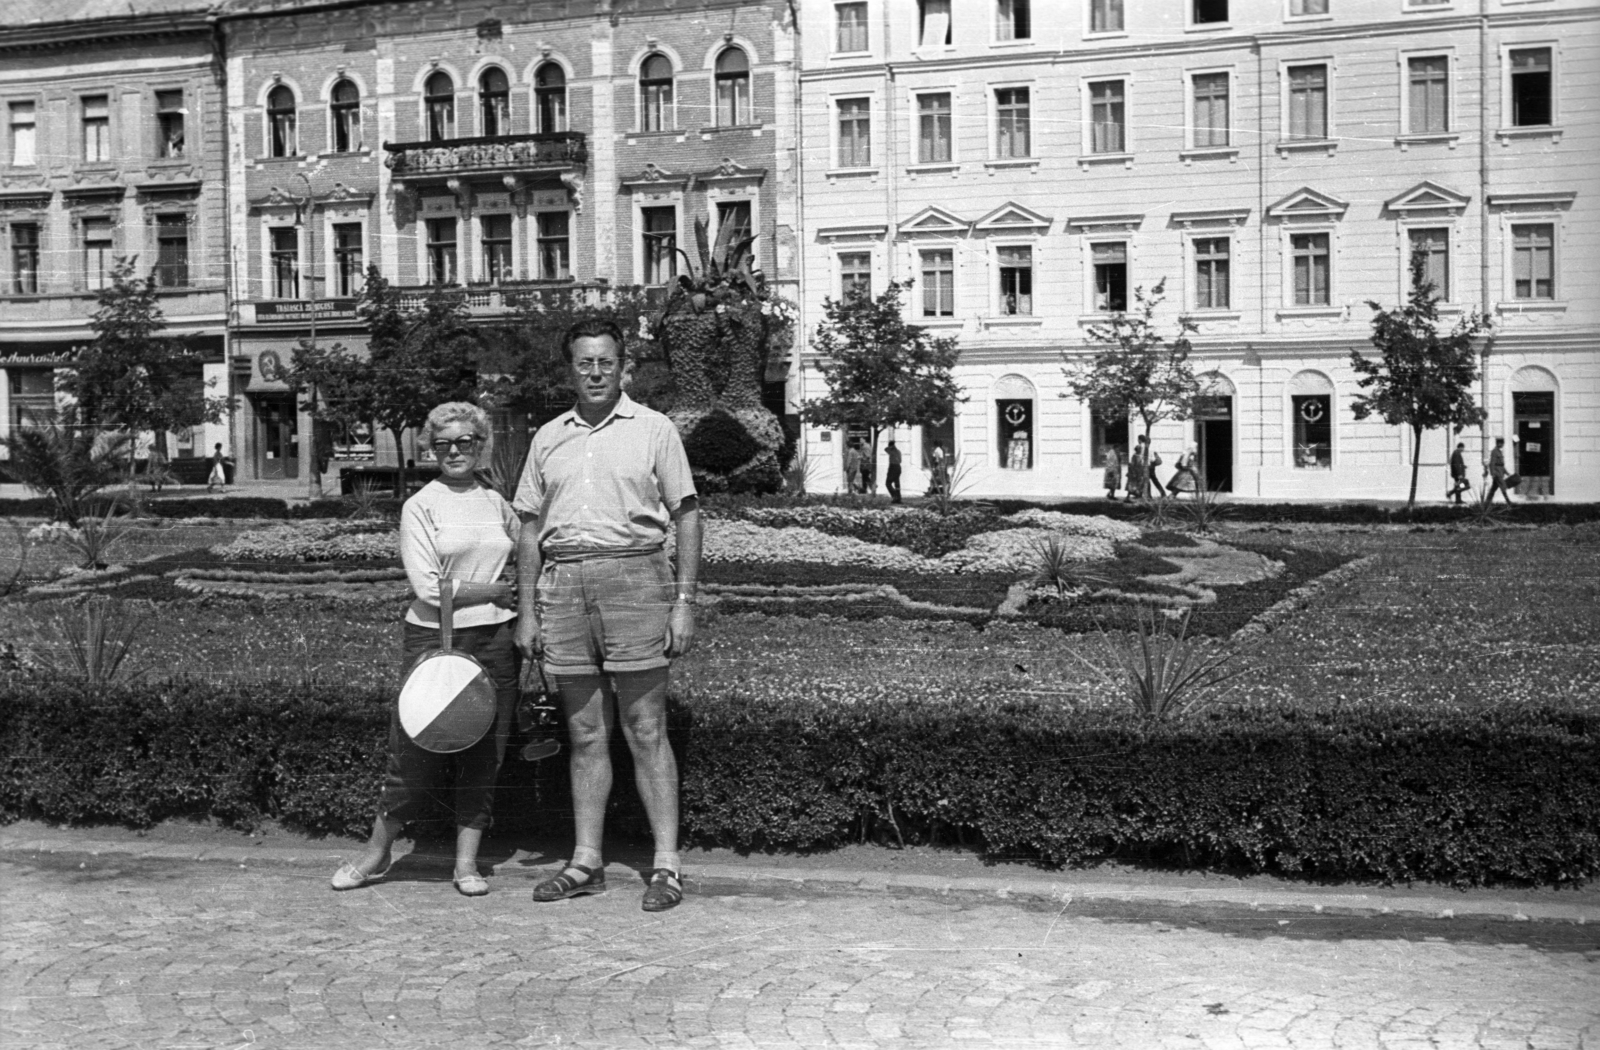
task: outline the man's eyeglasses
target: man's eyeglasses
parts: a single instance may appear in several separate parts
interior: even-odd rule
[[[575,362],[575,366],[581,374],[593,374],[597,373],[604,376],[609,376],[615,374],[619,366],[619,362],[613,359],[598,360],[594,359],[585,359]]]
[[[482,439],[477,436],[469,435],[450,440],[434,440],[431,444],[432,451],[438,456],[442,456],[452,454],[458,451],[464,454],[471,454],[477,451],[482,443]]]

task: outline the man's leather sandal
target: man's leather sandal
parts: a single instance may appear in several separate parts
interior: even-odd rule
[[[679,875],[671,869],[657,868],[650,871],[649,884],[644,895],[642,907],[645,912],[658,912],[668,910],[678,905],[683,897]]]
[[[604,869],[595,869],[579,864],[571,863],[559,874],[536,885],[532,894],[534,901],[550,902],[588,894],[598,894],[606,891]],[[585,877],[585,881],[579,881],[567,872],[578,871]]]

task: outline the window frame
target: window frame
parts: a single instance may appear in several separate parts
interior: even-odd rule
[[[1108,73],[1103,75],[1087,76],[1080,79],[1082,131],[1081,156],[1087,161],[1122,160],[1132,157],[1134,150],[1132,122],[1129,118],[1131,106],[1133,76],[1127,73]],[[1094,90],[1098,85],[1119,83],[1122,89],[1121,102],[1121,148],[1117,150],[1099,150],[1095,149]]]
[[[1194,153],[1218,153],[1228,151],[1237,153],[1239,148],[1234,139],[1233,131],[1236,125],[1235,108],[1237,97],[1237,70],[1231,66],[1188,69],[1184,71],[1185,99],[1187,109],[1185,150]],[[1199,137],[1197,79],[1203,77],[1219,77],[1224,77],[1227,91],[1224,110],[1226,142],[1222,144],[1200,144]]]
[[[1399,80],[1399,139],[1404,142],[1434,141],[1458,136],[1457,125],[1458,115],[1456,93],[1456,58],[1453,48],[1429,48],[1400,51],[1398,58]],[[1444,89],[1445,127],[1439,130],[1418,130],[1413,127],[1415,116],[1412,103],[1412,62],[1441,59],[1445,62]]]
[[[954,49],[954,27],[956,3],[952,0],[916,0],[916,35],[913,50],[926,51]],[[926,43],[927,32],[928,6],[931,2],[944,4],[947,19],[945,39],[942,43]]]
[[[364,287],[364,280],[369,257],[367,246],[367,224],[365,219],[347,215],[330,215],[326,215],[324,243],[328,245],[326,263],[328,276],[334,285],[334,298],[358,298]],[[347,285],[344,279],[347,273],[346,262],[350,253],[347,247],[340,244],[338,235],[341,228],[357,228],[357,251],[360,261],[352,273],[353,278]]]
[[[263,278],[265,299],[281,301],[299,300],[302,296],[302,286],[301,275],[304,267],[301,256],[304,249],[304,239],[299,228],[290,221],[276,220],[265,220],[263,224],[264,237],[263,250],[264,259]],[[289,276],[293,283],[292,294],[286,295],[279,294],[281,290],[279,259],[286,259],[291,263]],[[295,236],[293,252],[281,251],[278,246],[278,231],[288,231]]]
[[[1293,470],[1334,470],[1338,464],[1339,433],[1338,422],[1338,391],[1336,386],[1328,392],[1308,393],[1298,393],[1293,389],[1295,377],[1308,371],[1331,383],[1331,379],[1320,371],[1303,370],[1290,378],[1285,390],[1286,409],[1289,417],[1286,432],[1289,466]],[[1328,431],[1328,454],[1326,466],[1319,463],[1313,465],[1301,464],[1298,451],[1304,444],[1297,439],[1301,436],[1301,411],[1297,400],[1323,397],[1327,402],[1326,426]],[[1303,447],[1311,447],[1307,442]]]
[[[959,254],[957,245],[950,242],[941,242],[914,246],[913,250],[917,276],[922,283],[922,298],[915,314],[916,321],[931,324],[948,324],[957,322],[959,307],[957,291],[959,287]],[[927,312],[928,296],[939,294],[933,283],[926,278],[930,272],[948,274],[949,282],[948,290],[950,307],[948,312]],[[930,271],[926,259],[933,255],[949,256],[949,267],[943,270]]]
[[[474,215],[477,246],[477,260],[480,264],[473,275],[474,283],[487,283],[491,285],[500,285],[517,279],[516,215],[512,212],[493,211]],[[495,268],[492,264],[491,245],[498,249],[503,248],[503,270],[498,275],[494,273]],[[504,237],[489,238],[489,225],[504,220]]]
[[[159,288],[186,288],[192,286],[192,273],[190,263],[192,238],[190,232],[194,218],[191,213],[177,212],[160,212],[149,217],[156,250],[156,264],[152,271],[152,277]],[[165,245],[178,242],[176,238],[163,236],[163,231],[179,227],[182,231],[182,263],[172,263],[166,258]],[[182,266],[181,283],[168,283],[167,269],[177,265]]]
[[[537,280],[557,281],[574,279],[572,255],[573,227],[573,214],[571,208],[541,208],[533,212],[533,267]],[[564,273],[553,276],[545,274],[545,244],[558,242],[565,244],[562,254]],[[561,216],[567,221],[565,237],[546,237],[544,230],[543,221],[547,216]]]
[[[748,50],[736,43],[729,43],[718,51],[713,63],[712,85],[713,125],[720,128],[748,127],[755,124],[753,105],[753,61]],[[724,58],[733,53],[743,56],[746,65],[743,71],[725,72],[720,68]],[[724,122],[724,85],[732,85],[732,120]]]
[[[642,134],[665,134],[678,131],[676,81],[680,71],[679,64],[671,54],[654,47],[639,59],[635,80],[636,117],[635,132]],[[645,77],[645,69],[657,56],[666,62],[671,75],[664,77]],[[656,126],[648,119],[651,114],[655,114]],[[664,84],[665,96],[660,96]]]
[[[535,68],[532,80],[532,129],[535,134],[561,134],[570,130],[570,99],[569,90],[570,78],[564,65],[552,58],[545,58]],[[559,127],[547,127],[548,104],[552,99],[559,108],[555,122]],[[540,79],[548,69],[555,71],[561,78],[559,85],[541,84]]]
[[[79,120],[78,161],[85,165],[111,165],[116,163],[112,139],[112,91],[108,89],[96,89],[101,93],[81,93],[77,94]],[[89,114],[89,102],[97,98],[103,102],[105,109],[103,118],[94,118],[101,134],[96,136],[99,156],[90,157],[90,140],[91,118]]]
[[[1499,134],[1503,137],[1519,136],[1560,135],[1562,126],[1561,51],[1558,41],[1536,39],[1524,41],[1502,41],[1500,45],[1501,77],[1501,116]],[[1550,58],[1550,96],[1549,100],[1550,120],[1548,124],[1518,124],[1513,121],[1515,107],[1514,86],[1515,76],[1513,64],[1515,53],[1540,49],[1548,51]]]
[[[1438,232],[1443,234],[1445,265],[1445,284],[1438,302],[1443,307],[1456,301],[1456,232],[1454,223],[1433,218],[1403,222],[1400,227],[1399,256],[1400,271],[1399,282],[1402,302],[1407,301],[1413,289],[1410,278],[1410,262],[1413,249],[1413,241],[1417,234]]]
[[[1236,239],[1232,231],[1213,229],[1199,229],[1186,232],[1186,275],[1189,279],[1188,310],[1196,314],[1213,317],[1240,314],[1240,309],[1236,303],[1233,293],[1237,285],[1237,274],[1233,265],[1237,258]],[[1227,301],[1222,304],[1201,302],[1200,248],[1201,242],[1220,242],[1226,246],[1226,265]]]
[[[432,143],[448,142],[459,137],[459,91],[458,77],[454,71],[441,66],[427,72],[423,78],[421,96],[421,120],[420,127],[424,142]],[[450,88],[448,94],[437,90],[432,86],[442,76],[449,82]],[[437,114],[445,114],[445,120],[441,122],[436,120]]]
[[[431,287],[456,287],[465,284],[464,278],[461,251],[462,216],[458,215],[426,215],[419,224],[423,245],[423,272],[424,283]],[[435,260],[443,256],[436,256],[436,251],[445,244],[453,245],[453,265],[449,274],[441,274]],[[448,241],[435,237],[436,224],[451,223],[452,238]],[[448,276],[453,280],[440,280]]]
[[[38,123],[41,104],[37,97],[9,97],[4,99],[6,124],[5,130],[6,140],[5,166],[15,169],[36,169],[39,165],[39,142]],[[30,159],[22,163],[16,162],[16,130],[19,126],[31,128]],[[30,106],[32,119],[26,123],[18,122],[16,118],[19,107]]]
[[[339,75],[330,86],[328,94],[328,149],[330,153],[344,154],[365,152],[362,112],[363,92],[360,84],[347,75]],[[338,99],[339,89],[346,84],[356,93],[353,101]],[[345,132],[346,140],[345,148],[340,149],[339,140],[341,131]]]
[[[635,243],[638,283],[651,287],[669,285],[679,273],[676,248],[684,243],[683,226],[685,207],[681,196],[675,194],[670,200],[654,199],[646,201],[635,200]],[[655,255],[670,260],[670,272],[655,275],[661,279],[653,281],[647,279],[651,254],[646,248],[649,238],[662,236],[666,231],[649,231],[646,227],[646,212],[669,209],[673,212],[672,245],[665,253],[658,249]]]
[[[154,129],[155,141],[154,158],[160,161],[187,161],[188,103],[189,93],[183,85],[152,88],[152,109],[155,119]],[[181,144],[176,153],[168,152],[171,140],[167,121],[174,112],[179,122]],[[176,109],[162,106],[162,96],[177,94],[179,101]]]
[[[1559,215],[1522,213],[1503,216],[1504,260],[1504,293],[1503,306],[1510,311],[1557,307],[1564,303],[1562,272],[1562,221]],[[1518,227],[1548,226],[1551,232],[1550,255],[1550,274],[1551,294],[1547,297],[1532,296],[1525,298],[1518,297],[1516,286],[1516,235]]]
[[[1100,303],[1100,285],[1098,267],[1095,257],[1095,247],[1105,245],[1121,245],[1123,252],[1123,281],[1122,294],[1123,302],[1120,312],[1126,312],[1133,302],[1132,296],[1134,260],[1133,239],[1130,232],[1120,232],[1086,235],[1083,239],[1085,262],[1086,293],[1084,299],[1085,315],[1094,318],[1108,317],[1120,311],[1109,303],[1103,308]]]
[[[993,17],[991,21],[992,45],[1001,46],[1027,45],[1035,40],[1034,33],[1033,16],[1031,0],[991,0],[993,7]],[[1016,31],[1016,25],[1020,22],[1027,31],[1019,36]],[[1009,20],[1004,12],[1006,5],[1010,5],[1011,11]],[[1009,28],[1010,35],[1002,35]],[[1016,14],[1020,9],[1021,17]]]
[[[1084,6],[1083,36],[1087,39],[1097,39],[1127,35],[1127,0],[1090,0]],[[1115,28],[1094,29],[1096,5],[1105,4],[1108,14],[1114,6],[1120,24]]]
[[[1279,65],[1279,101],[1280,113],[1278,150],[1327,148],[1331,150],[1337,145],[1337,122],[1335,118],[1337,110],[1337,69],[1333,56],[1308,56],[1303,58],[1281,59]],[[1297,136],[1293,133],[1292,101],[1293,97],[1293,70],[1321,66],[1324,71],[1324,121],[1323,136],[1316,138]]]
[[[1185,29],[1190,32],[1212,32],[1231,28],[1233,10],[1230,0],[1185,0]],[[1202,21],[1199,17],[1201,5],[1208,2],[1224,4],[1225,10],[1223,17],[1219,19],[1209,19]]]
[[[6,260],[8,267],[5,294],[15,296],[30,296],[44,294],[46,287],[42,278],[43,233],[44,225],[42,217],[31,217],[7,222]],[[32,230],[32,242],[24,247],[31,248],[31,267],[20,266],[23,245],[19,244],[18,231],[23,229]],[[25,273],[28,278],[27,283],[23,280]]]
[[[915,167],[942,167],[958,165],[955,113],[956,92],[952,86],[924,89],[911,89],[911,141],[915,146],[911,164]],[[941,96],[946,99],[947,107],[943,114],[946,126],[946,158],[933,158],[924,155],[923,122],[930,115],[923,111],[923,100]],[[936,119],[939,114],[932,114]]]
[[[1033,117],[1038,108],[1036,85],[1032,81],[992,83],[988,85],[989,125],[988,157],[991,161],[1002,163],[1037,163],[1039,159],[1038,145]],[[1026,121],[1027,149],[1022,154],[1001,152],[1001,127],[1003,104],[1000,97],[1002,92],[1011,92],[1022,91],[1027,93]]]
[[[512,95],[515,89],[514,80],[509,70],[497,63],[491,62],[479,70],[474,81],[474,88],[476,96],[474,108],[478,124],[479,137],[499,137],[514,134],[512,127]],[[505,78],[504,90],[488,90],[484,82],[495,72]],[[497,125],[496,130],[490,131],[491,122]]]
[[[839,170],[851,170],[858,171],[876,168],[873,128],[875,121],[875,97],[869,94],[851,93],[833,96],[831,100],[832,141],[834,146],[833,168]],[[843,108],[846,103],[860,103],[864,105],[863,118],[865,122],[866,135],[865,158],[859,157],[853,150],[850,157],[851,163],[846,163]]]
[[[836,0],[832,7],[834,11],[831,55],[836,56],[867,55],[871,53],[870,7],[866,0]],[[840,16],[842,8],[858,8],[862,15],[859,34],[864,43],[863,48],[848,50],[839,47],[843,34],[844,24]]]
[[[1292,22],[1332,19],[1331,5],[1333,0],[1285,0],[1285,20]],[[1315,12],[1295,11],[1296,4],[1312,3],[1317,2],[1322,4],[1323,10]]]
[[[873,288],[877,271],[875,251],[869,246],[842,246],[832,250],[834,279],[832,283],[837,295],[828,296],[838,301],[844,301],[846,290],[844,282],[847,275],[854,273],[864,273],[866,277],[865,295],[869,298],[874,294]],[[860,271],[846,268],[845,257],[857,257],[865,259],[865,269]],[[860,284],[852,284],[851,288],[858,288]]]
[[[264,135],[262,156],[271,159],[288,159],[301,156],[298,117],[300,102],[298,94],[288,82],[276,82],[269,87],[263,99],[263,123]],[[280,106],[275,108],[272,100],[281,90],[291,103],[286,107]],[[278,151],[279,136],[275,133],[281,124],[284,130],[282,153]]]
[[[1026,321],[1039,318],[1038,276],[1039,264],[1039,245],[1036,239],[1004,239],[990,242],[989,248],[992,278],[990,284],[990,317],[1006,320]],[[1002,257],[1004,252],[1022,250],[1028,252],[1026,309],[1007,311],[1006,270],[1021,268],[1006,265]],[[1025,293],[1017,292],[1019,297]]]
[[[80,285],[86,291],[97,291],[111,286],[111,275],[116,263],[118,222],[113,215],[92,214],[78,217],[76,222]],[[89,230],[92,225],[98,227],[103,225],[106,237],[104,241],[94,243],[105,245],[98,270],[91,268]]]

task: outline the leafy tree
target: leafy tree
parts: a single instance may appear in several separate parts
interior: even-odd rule
[[[76,423],[90,427],[119,427],[133,434],[154,430],[165,453],[167,432],[221,421],[229,409],[229,397],[207,395],[202,368],[204,352],[185,340],[164,335],[166,324],[153,282],[134,276],[134,260],[119,259],[112,272],[112,284],[97,293],[97,308],[88,325],[96,334],[89,344],[73,355],[58,377],[58,388],[74,400]]]
[[[420,309],[407,308],[402,297],[373,265],[368,271],[357,313],[369,327],[368,351],[364,356],[336,343],[325,348],[303,340],[293,353],[286,382],[305,397],[301,407],[326,423],[347,427],[356,423],[370,423],[390,431],[395,441],[397,461],[396,496],[405,493],[404,430],[421,427],[433,407],[445,401],[473,400],[477,389],[477,359],[484,340],[467,315],[464,291],[444,288],[430,295]]]
[[[828,388],[827,396],[806,401],[800,416],[812,424],[834,428],[859,427],[870,430],[870,461],[875,464],[879,435],[888,428],[930,424],[947,416],[955,403],[966,400],[951,371],[960,355],[955,337],[930,337],[925,328],[905,322],[901,298],[912,281],[893,282],[876,298],[854,293],[841,300],[826,299],[825,314],[812,343],[823,359],[819,367]]]
[[[1410,260],[1411,288],[1407,303],[1395,311],[1384,310],[1378,302],[1367,301],[1374,314],[1370,339],[1379,354],[1374,360],[1352,349],[1351,366],[1361,377],[1357,385],[1367,392],[1354,397],[1351,409],[1358,420],[1375,415],[1390,425],[1407,426],[1412,432],[1412,464],[1408,510],[1415,505],[1422,437],[1427,430],[1449,427],[1457,430],[1481,424],[1487,415],[1476,403],[1471,389],[1478,379],[1478,357],[1473,340],[1492,329],[1492,320],[1476,311],[1462,317],[1448,334],[1438,332],[1437,288],[1426,278],[1426,256],[1418,251]]]
[[[1134,288],[1135,310],[1114,312],[1108,324],[1089,326],[1086,336],[1094,352],[1088,359],[1064,355],[1066,383],[1074,397],[1089,405],[1094,413],[1104,419],[1140,418],[1147,440],[1156,422],[1190,419],[1201,387],[1189,359],[1191,348],[1188,336],[1199,328],[1187,318],[1179,315],[1177,337],[1170,340],[1158,330],[1153,317],[1164,299],[1164,278],[1147,293],[1140,287]]]

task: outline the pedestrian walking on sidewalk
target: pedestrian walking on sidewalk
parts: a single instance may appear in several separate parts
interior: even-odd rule
[[[499,493],[476,480],[475,471],[486,455],[491,436],[488,413],[474,404],[453,401],[432,409],[423,428],[423,440],[433,451],[442,473],[405,502],[401,512],[400,553],[415,598],[404,616],[403,660],[406,668],[440,647],[443,593],[448,588],[453,609],[451,647],[475,658],[488,673],[495,691],[496,716],[487,734],[471,747],[453,754],[440,754],[417,745],[402,729],[397,708],[391,712],[388,762],[377,813],[365,852],[357,861],[342,865],[331,880],[334,890],[351,890],[380,878],[390,863],[392,844],[407,822],[426,815],[441,794],[452,799],[457,826],[454,886],[465,896],[482,896],[490,889],[477,867],[477,856],[483,832],[491,825],[493,795],[513,721],[518,691],[518,670],[513,642],[514,586],[502,577],[521,531],[520,520]]]
[[[1505,459],[1504,446],[1506,440],[1502,437],[1497,437],[1485,471],[1492,480],[1491,486],[1485,497],[1485,504],[1491,503],[1497,491],[1501,494],[1506,504],[1512,504],[1506,482],[1508,472]]]
[[[208,476],[207,493],[226,489],[226,472],[224,464],[225,459],[221,442],[215,444]]]
[[[1169,489],[1175,499],[1180,497],[1184,491],[1199,492],[1199,479],[1196,472],[1197,456],[1197,446],[1190,445],[1181,455],[1175,466],[1175,471],[1169,483]]]
[[[1146,459],[1146,478],[1149,485],[1154,487],[1157,492],[1163,497],[1167,495],[1167,489],[1157,475],[1156,468],[1162,465],[1163,461],[1159,453],[1155,451],[1146,438],[1141,438]]]
[[[1470,491],[1471,485],[1467,478],[1467,469],[1465,459],[1465,443],[1458,443],[1450,458],[1449,467],[1451,482],[1451,488],[1446,494],[1446,499],[1454,501],[1458,505],[1463,504],[1462,493]]]
[[[902,498],[900,481],[902,472],[902,455],[892,437],[886,444],[886,453],[888,464],[885,479],[885,486],[893,504],[898,504],[902,503]]]
[[[853,494],[863,491],[862,484],[862,455],[857,441],[853,439],[847,443],[844,459],[844,470],[848,493]]]
[[[651,913],[674,907],[683,899],[678,846],[678,769],[667,737],[666,704],[669,662],[690,652],[696,635],[693,609],[701,550],[701,525],[694,483],[679,432],[667,417],[632,401],[621,389],[626,365],[623,332],[610,321],[583,321],[568,330],[561,346],[578,396],[575,407],[537,430],[513,504],[525,523],[518,548],[519,611],[515,643],[525,658],[540,658],[560,697],[572,744],[570,771],[576,831],[574,852],[562,872],[536,885],[535,901],[553,901],[606,890],[602,848],[605,814],[613,778],[609,739],[619,722],[633,757],[636,781],[656,844],[642,907]],[[676,523],[676,559],[665,551],[669,523]]]
[[[1115,500],[1117,491],[1122,485],[1121,463],[1116,448],[1107,446],[1105,450],[1103,478],[1102,484],[1106,491],[1106,499]]]

